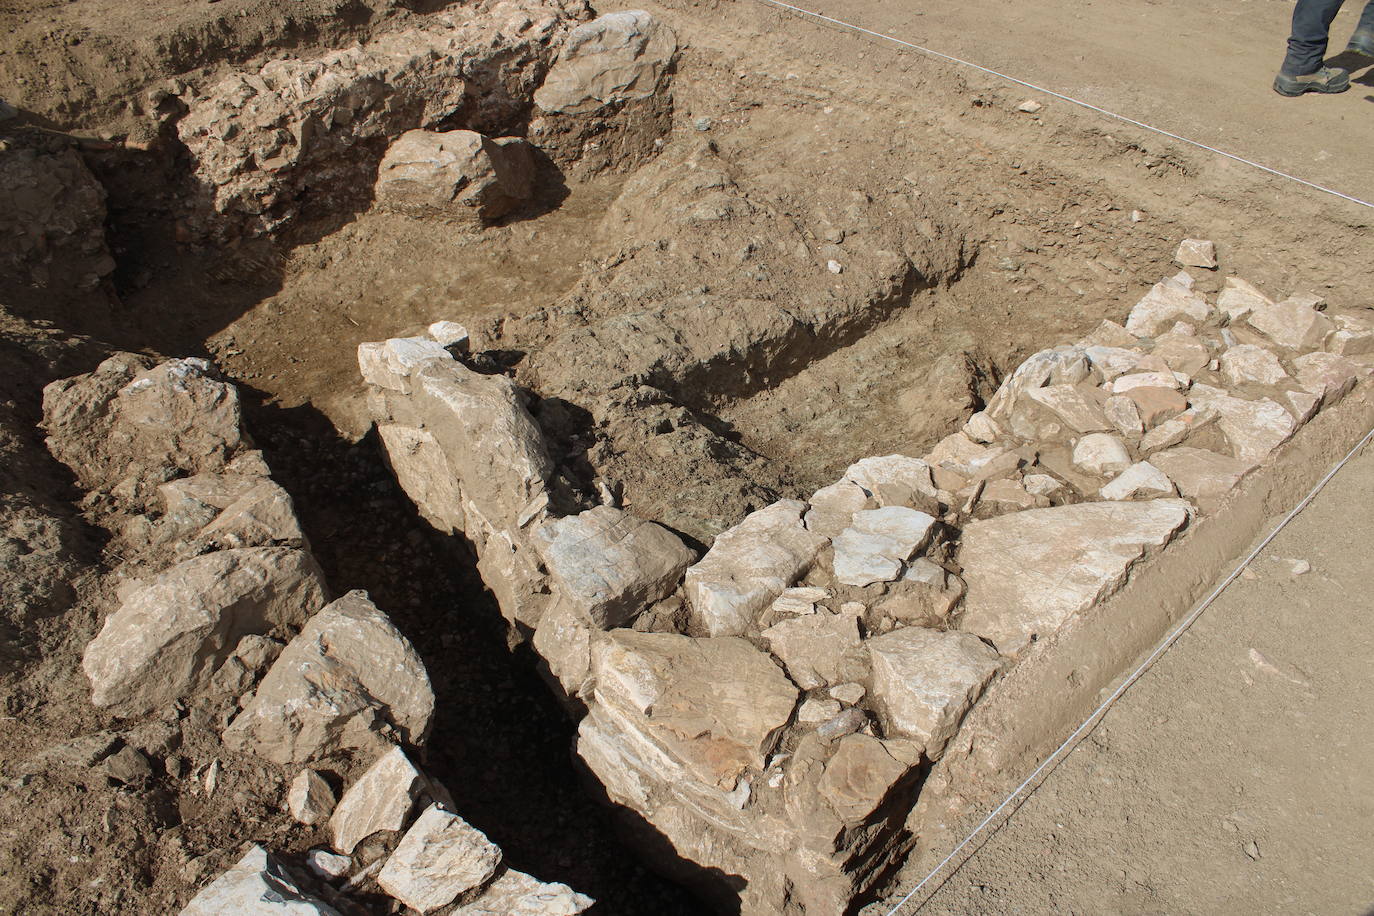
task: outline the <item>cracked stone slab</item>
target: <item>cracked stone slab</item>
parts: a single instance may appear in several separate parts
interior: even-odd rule
[[[502,851],[482,833],[458,816],[431,805],[416,819],[378,874],[377,883],[391,896],[423,914],[451,903],[461,895],[488,882],[496,873],[502,860]]]
[[[965,528],[958,557],[968,589],[959,627],[989,640],[1005,655],[1018,655],[1030,645],[1033,637],[1047,638],[1073,617],[1114,593],[1125,582],[1131,567],[1149,551],[1165,546],[1188,521],[1191,507],[1181,499],[1164,499],[1141,502],[1101,502],[1032,510],[971,523]]]
[[[862,587],[877,582],[890,582],[899,578],[907,562],[928,544],[937,521],[927,513],[903,507],[893,506],[854,513],[852,525],[834,539],[834,568],[837,579],[844,584]]]

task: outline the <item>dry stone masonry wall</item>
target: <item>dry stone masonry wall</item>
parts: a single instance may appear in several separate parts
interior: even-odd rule
[[[425,666],[411,644],[361,590],[331,600],[290,501],[243,430],[238,392],[201,359],[172,360],[150,367],[142,357],[123,353],[104,362],[93,373],[53,383],[45,389],[44,420],[51,452],[70,467],[87,494],[86,509],[112,533],[122,563],[113,571],[115,602],[81,660],[94,703],[135,724],[142,718],[211,721],[226,752],[258,756],[260,768],[281,775],[276,791],[299,823],[328,831],[330,847],[310,851],[307,870],[293,868],[256,844],[185,906],[184,914],[357,912],[342,893],[372,880],[384,892],[421,913],[458,903],[454,913],[516,913],[574,916],[593,902],[563,885],[546,884],[506,866],[500,849],[457,815],[447,791],[411,762],[428,739],[436,701]],[[127,745],[111,758],[126,772],[149,771],[148,759]],[[205,795],[214,794],[222,765],[217,757],[201,769]],[[345,787],[337,801],[331,779]]]
[[[1004,673],[1031,654],[1053,652],[1058,632],[1115,594],[1133,571],[1216,510],[1236,487],[1309,421],[1374,371],[1374,325],[1358,315],[1334,313],[1317,297],[1299,294],[1277,302],[1240,278],[1231,277],[1213,302],[1199,292],[1186,269],[1152,287],[1118,324],[1107,320],[1084,340],[1035,353],[1006,378],[986,406],[922,457],[891,455],[862,459],[807,500],[782,500],[750,514],[696,556],[672,532],[617,507],[614,488],[603,487],[600,506],[580,505],[556,479],[547,443],[515,385],[503,376],[478,373],[431,338],[395,339],[361,346],[358,359],[383,444],[400,484],[434,525],[467,535],[504,613],[531,641],[557,688],[581,717],[575,751],[602,789],[654,842],[705,871],[749,913],[843,912],[908,852],[920,827],[907,821],[928,770],[956,742],[961,722]],[[1191,239],[1179,249],[1180,264],[1216,256],[1210,243]]]

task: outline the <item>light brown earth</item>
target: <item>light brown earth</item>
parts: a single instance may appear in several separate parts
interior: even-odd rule
[[[3,315],[0,408],[42,459],[36,407],[43,382],[90,369],[111,348],[132,348],[170,356],[210,354],[245,392],[251,430],[290,493],[334,590],[366,587],[420,649],[436,678],[441,710],[427,765],[454,788],[460,808],[522,867],[597,896],[604,912],[697,912],[686,893],[646,873],[578,786],[567,752],[570,729],[522,652],[508,654],[503,629],[471,561],[422,527],[359,426],[356,343],[411,332],[440,317],[484,330],[523,320],[533,355],[549,343],[528,319],[558,314],[580,278],[606,270],[633,239],[605,215],[626,181],[620,174],[550,187],[530,211],[473,237],[375,212],[309,224],[283,245],[206,250],[178,242],[171,221],[177,164],[137,148],[142,92],[174,76],[203,82],[242,63],[345,44],[444,4],[312,0],[222,0],[216,4],[137,0],[0,0],[0,96],[24,109],[28,129],[78,149],[110,193],[108,235],[117,264],[111,297]],[[746,396],[705,395],[689,407],[709,412],[745,457],[709,463],[701,473],[720,527],[747,511],[746,498],[807,490],[862,454],[921,451],[973,409],[1002,373],[1030,352],[1087,330],[1106,314],[1116,318],[1165,270],[1179,237],[1215,238],[1225,266],[1278,294],[1311,287],[1340,307],[1374,302],[1374,248],[1367,211],[1052,101],[1036,116],[1014,110],[1029,92],[769,10],[755,2],[643,4],[673,23],[688,44],[674,88],[676,114],[667,154],[710,149],[755,205],[819,244],[840,228],[840,258],[862,264],[879,240],[918,230],[969,256],[865,337],[800,353],[796,367]],[[1281,100],[1266,88],[1281,49],[1288,3],[1260,0],[1208,11],[1179,0],[1073,6],[1049,0],[1007,6],[981,0],[931,9],[845,0],[824,10],[990,64],[1366,197],[1373,191],[1369,76],[1342,98]],[[131,912],[173,908],[255,831],[257,812],[137,810],[113,837],[98,815],[115,791],[56,771],[36,773],[33,792],[6,800],[17,824],[0,853],[0,910],[42,899],[45,912]],[[99,590],[78,581],[72,611],[29,622],[22,685],[6,679],[3,711],[23,751],[108,724],[89,708],[75,659],[100,617]],[[82,562],[98,562],[100,537],[78,520],[65,470],[38,458],[12,473],[76,525]],[[815,303],[858,272],[834,280],[820,262],[771,257],[779,300]],[[147,824],[150,835],[180,817],[183,840],[144,858],[187,857],[193,867],[131,875],[120,843]],[[637,454],[625,471],[649,502],[660,467]],[[720,228],[720,250],[744,247],[759,228],[745,221]],[[1341,728],[1339,708],[1311,705],[1313,720]],[[999,909],[1054,910],[1034,897]],[[1337,645],[1334,656],[1353,666],[1363,656]],[[1080,42],[1061,54],[1059,33]]]
[[[1368,676],[1368,660],[1374,649],[1374,597],[1369,588],[1369,548],[1374,539],[1374,452],[1367,448],[1337,476],[1114,707],[962,867],[942,873],[938,892],[913,898],[900,912],[933,914],[1052,913],[1259,913],[1364,914],[1374,909],[1374,769],[1374,684]],[[887,913],[901,898],[896,896],[866,912]],[[1298,561],[1310,564],[1310,572],[1294,574]],[[926,876],[906,874],[907,888]]]

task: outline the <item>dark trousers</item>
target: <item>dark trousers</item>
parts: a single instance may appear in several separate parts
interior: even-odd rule
[[[1320,69],[1326,53],[1330,27],[1344,0],[1297,0],[1292,23],[1292,34],[1288,42],[1288,52],[1282,67],[1282,72],[1289,75],[1303,75],[1315,72]],[[1358,29],[1374,31],[1374,0],[1369,0],[1359,21]]]

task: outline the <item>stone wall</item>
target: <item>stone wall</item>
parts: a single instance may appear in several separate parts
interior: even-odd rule
[[[929,769],[957,744],[964,719],[1024,658],[1053,650],[1057,633],[1108,601],[1144,562],[1169,564],[1169,547],[1184,531],[1221,511],[1236,488],[1311,420],[1374,370],[1374,327],[1365,316],[1328,312],[1317,297],[1298,295],[1277,303],[1237,277],[1209,302],[1185,271],[1152,287],[1120,325],[1107,321],[1085,339],[1039,352],[1025,361],[968,423],[921,458],[899,455],[864,458],[806,501],[784,500],[752,513],[695,559],[673,533],[619,509],[609,489],[596,507],[559,484],[547,444],[509,379],[475,372],[434,341],[407,338],[362,345],[360,362],[381,436],[399,480],[428,519],[471,538],[505,615],[527,633],[559,689],[582,717],[576,751],[605,793],[672,853],[708,872],[751,913],[842,912],[906,855],[921,825],[907,822]]]

